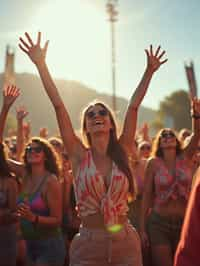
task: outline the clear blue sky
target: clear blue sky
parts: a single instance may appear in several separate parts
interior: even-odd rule
[[[36,69],[28,59],[17,47],[18,37],[27,31],[35,36],[38,30],[44,32],[44,39],[48,38],[50,42],[47,60],[54,77],[77,80],[101,92],[111,93],[110,42],[110,30],[105,9],[106,1],[102,0],[15,0],[0,0],[0,73],[4,68],[4,61],[5,47],[8,42],[16,48],[16,71],[36,73]],[[163,46],[167,53],[168,61],[155,75],[142,104],[156,109],[163,98],[175,90],[180,88],[187,89],[188,85],[186,79],[184,69],[184,61],[194,59],[197,81],[200,86],[200,39],[199,31],[200,25],[200,18],[199,14],[200,6],[200,0],[176,0],[172,1],[160,0],[151,1],[143,0],[118,0],[119,20],[116,24],[117,73],[117,94],[126,98],[130,97],[141,77],[145,68],[146,60],[144,50],[150,44]]]

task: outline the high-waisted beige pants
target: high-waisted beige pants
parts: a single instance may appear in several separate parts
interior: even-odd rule
[[[104,230],[98,229],[91,229],[80,227],[79,233],[75,236],[71,244],[70,251],[70,266],[142,266],[141,243],[138,234],[131,224],[128,223],[124,225],[122,229],[116,233],[111,233]]]

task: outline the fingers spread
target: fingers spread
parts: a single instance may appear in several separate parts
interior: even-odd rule
[[[28,41],[31,46],[34,46],[34,44],[29,34],[26,32],[25,35]]]
[[[41,39],[41,32],[38,32],[37,41],[37,45],[40,45]]]
[[[46,54],[48,48],[49,42],[49,41],[48,39],[45,43],[43,50],[44,50],[45,54]]]
[[[153,48],[151,44],[150,47],[150,56],[153,56]]]
[[[167,51],[163,51],[158,57],[158,59],[161,59],[166,52]]]
[[[24,49],[24,47],[20,44],[18,45],[21,50],[27,54],[28,54],[28,50]]]
[[[158,46],[157,50],[156,51],[155,56],[157,56],[160,50],[161,46]]]
[[[30,48],[30,46],[23,40],[24,39],[20,37],[19,39],[23,45],[23,46],[29,50]]]

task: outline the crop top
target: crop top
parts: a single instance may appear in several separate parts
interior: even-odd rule
[[[77,210],[80,217],[85,217],[99,212],[103,215],[104,219],[104,223],[107,227],[112,226],[118,223],[118,216],[126,215],[128,210],[128,204],[127,206],[129,184],[128,180],[124,173],[120,171],[116,164],[113,161],[112,169],[110,185],[107,189],[102,176],[96,168],[92,156],[92,152],[88,149],[85,156],[80,165],[74,182],[75,188],[75,193],[77,205]]]
[[[161,205],[165,203],[170,199],[174,199],[175,200],[181,197],[187,201],[188,200],[191,187],[192,179],[192,170],[188,167],[186,159],[178,157],[176,160],[175,172],[174,175],[171,174],[165,165],[162,159],[158,158],[156,160],[156,173],[154,177],[155,189],[155,193],[156,195],[155,200],[155,204],[157,205]]]

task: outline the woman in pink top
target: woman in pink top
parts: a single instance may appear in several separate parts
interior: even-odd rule
[[[157,135],[154,141],[153,148],[153,157],[148,162],[145,177],[146,182],[144,187],[140,232],[142,240],[144,246],[151,245],[153,265],[158,266],[173,266],[173,257],[179,240],[182,223],[184,217],[186,206],[190,191],[192,179],[192,170],[190,167],[190,161],[198,143],[200,133],[199,129],[200,101],[195,98],[192,102],[192,109],[193,127],[194,133],[189,144],[183,149],[174,131],[168,128],[162,129]],[[147,221],[150,208],[152,208],[152,211]],[[148,231],[149,243],[146,232],[146,228]]]
[[[99,266],[108,265],[132,265],[138,266],[142,265],[141,256],[140,241],[136,232],[127,221],[126,214],[128,210],[127,203],[128,194],[134,192],[131,172],[129,168],[126,153],[131,148],[135,132],[138,108],[145,94],[153,74],[166,60],[160,61],[165,52],[160,52],[160,47],[153,53],[152,45],[146,52],[148,64],[143,77],[130,101],[126,115],[123,130],[121,136],[117,138],[116,125],[112,113],[106,105],[100,102],[91,103],[83,112],[82,127],[83,133],[87,144],[82,143],[75,133],[67,111],[55,85],[49,73],[45,60],[48,43],[47,41],[43,49],[40,45],[41,34],[39,33],[35,45],[28,33],[25,33],[26,39],[20,38],[20,48],[26,53],[36,66],[41,77],[45,89],[55,109],[56,114],[62,138],[66,149],[72,162],[73,169],[77,208],[81,221],[80,233],[76,235],[71,245],[70,264],[74,266],[87,265]]]

